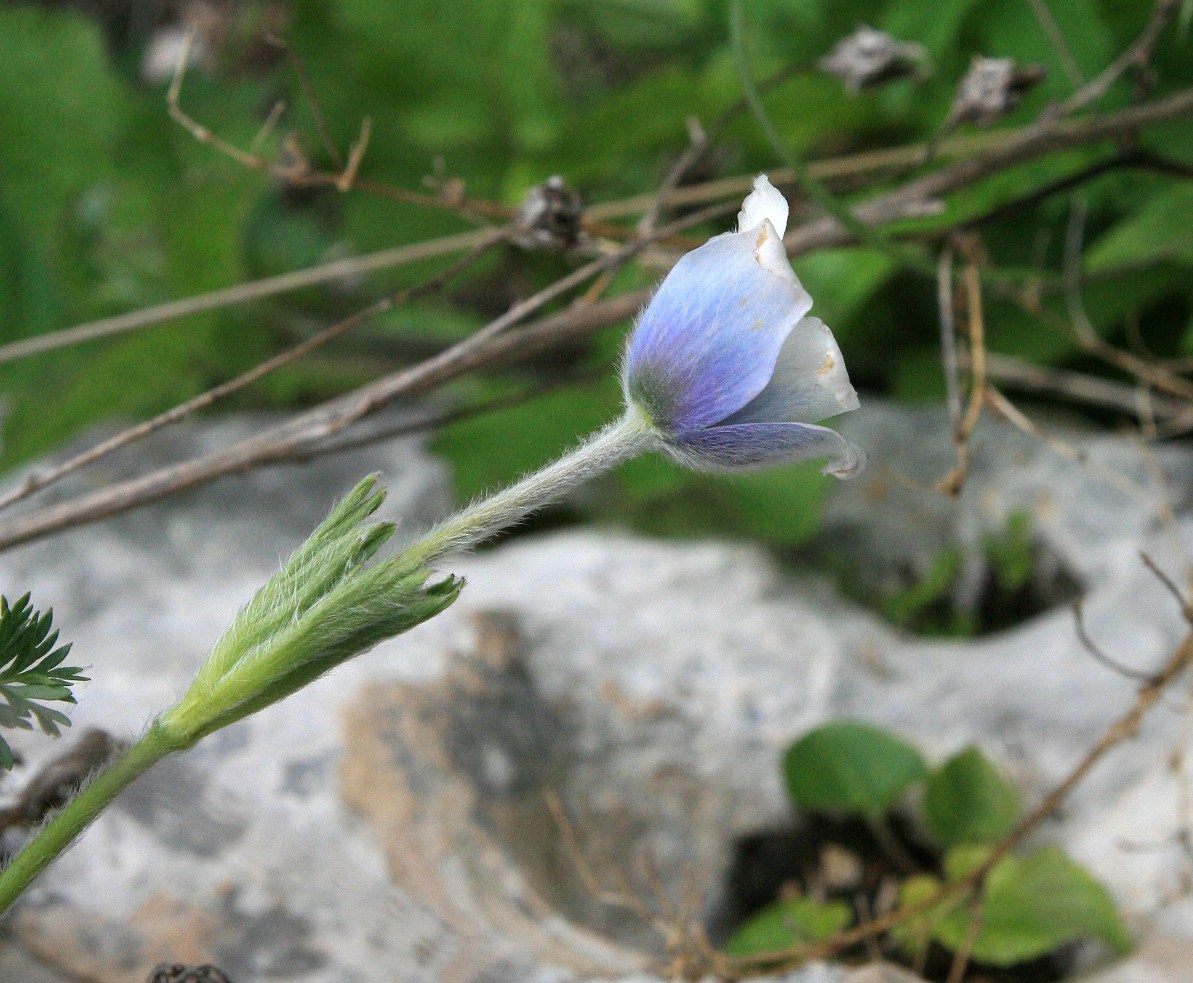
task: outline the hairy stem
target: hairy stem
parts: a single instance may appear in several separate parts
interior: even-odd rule
[[[556,461],[507,488],[475,503],[437,525],[419,542],[411,547],[408,554],[424,565],[431,565],[448,553],[473,547],[502,529],[515,524],[533,512],[564,496],[593,477],[650,448],[655,442],[654,432],[648,420],[631,407],[622,418],[594,434],[582,444]]]
[[[143,736],[101,772],[44,825],[32,840],[11,861],[0,873],[0,914],[4,913],[36,877],[66,849],[119,793],[159,760],[178,749],[167,734],[155,722]]]

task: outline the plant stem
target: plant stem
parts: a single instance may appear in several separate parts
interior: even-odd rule
[[[35,878],[70,845],[118,794],[156,762],[179,748],[155,721],[143,736],[102,771],[58,812],[11,861],[0,873],[0,914],[4,913]]]
[[[120,792],[165,755],[188,748],[205,734],[238,717],[229,712],[262,696],[288,672],[287,665],[276,666],[256,683],[234,676],[233,669],[244,653],[239,651],[216,670],[214,683],[228,691],[214,696],[211,686],[201,690],[201,699],[189,695],[155,720],[146,733],[91,781],[48,822],[0,874],[0,914],[4,913],[28,886],[55,858],[63,852]],[[451,551],[467,549],[571,491],[584,482],[654,445],[658,438],[649,420],[633,407],[619,420],[602,429],[569,453],[512,486],[474,504],[440,523],[402,555],[402,567],[410,573],[429,566]],[[240,641],[252,651],[258,650],[269,638],[258,638],[250,632],[248,642]],[[364,633],[361,652],[376,643],[379,637],[372,628]],[[383,636],[387,637],[406,629],[397,626]],[[356,519],[362,519],[376,507],[376,502]],[[300,665],[288,667],[300,673]],[[265,609],[257,617],[268,617]],[[273,637],[272,628],[263,635]]]
[[[431,565],[448,553],[474,546],[547,504],[562,497],[591,478],[648,449],[656,439],[651,423],[638,411],[631,407],[622,418],[599,431],[569,453],[511,486],[479,501],[440,523],[406,552],[421,565]]]

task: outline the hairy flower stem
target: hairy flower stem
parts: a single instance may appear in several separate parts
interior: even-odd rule
[[[658,438],[650,422],[640,411],[632,410],[544,469],[446,519],[400,555],[371,564],[367,563],[393,530],[391,525],[362,526],[384,498],[373,476],[360,483],[233,622],[180,702],[160,715],[140,739],[101,772],[52,818],[0,874],[0,915],[6,911],[38,874],[69,846],[119,793],[161,758],[189,748],[202,737],[292,693],[336,665],[438,613],[453,601],[461,583],[453,578],[426,587],[429,568],[450,552],[472,547],[621,462],[655,446]]]
[[[649,420],[640,412],[631,408],[622,418],[592,435],[582,444],[559,459],[511,486],[471,505],[437,525],[420,541],[409,548],[407,554],[429,567],[448,553],[473,547],[546,505],[564,496],[590,479],[655,446],[657,438]]]
[[[63,807],[8,864],[0,875],[0,913],[5,912],[35,878],[69,846],[119,793],[159,760],[180,748],[155,721],[141,738],[113,761]]]

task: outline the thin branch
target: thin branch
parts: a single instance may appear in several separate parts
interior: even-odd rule
[[[1062,440],[1043,433],[1035,423],[995,387],[988,385],[986,391],[986,400],[992,411],[1024,433],[1039,441],[1057,455],[1083,467],[1094,468],[1103,481],[1124,494],[1150,507],[1154,505],[1151,494],[1138,483],[1116,470],[1093,465],[1085,452]]]
[[[277,127],[287,108],[286,101],[279,99],[273,106],[264,122],[255,135],[250,146],[252,153],[257,153]]]
[[[1029,0],[1033,13],[1051,42],[1060,62],[1074,88],[1080,87],[1086,80],[1063,33],[1045,0]]]
[[[1193,625],[1193,606],[1190,602],[1188,592],[1181,590],[1176,583],[1156,562],[1147,552],[1141,552],[1140,556],[1142,561],[1159,581],[1166,587],[1180,606],[1184,619]]]
[[[1056,151],[1123,136],[1158,123],[1193,115],[1193,87],[1156,101],[1127,108],[1114,113],[1077,120],[1051,122],[1027,127],[973,156],[959,160],[859,204],[853,210],[854,217],[868,224],[884,223],[910,201],[921,202],[932,200],[1013,166]],[[789,253],[798,254],[815,249],[845,245],[855,240],[852,234],[833,216],[824,216],[788,232],[785,238]]]
[[[567,386],[580,385],[597,381],[596,373],[576,373],[510,394],[424,415],[389,426],[376,427],[361,433],[347,432],[313,446],[307,447],[293,453],[285,460],[295,463],[346,453],[410,436],[435,431],[447,426],[506,409],[522,406],[540,397]]]
[[[133,426],[55,466],[29,475],[19,485],[0,495],[0,511],[61,480],[67,476],[167,426],[174,424],[255,383],[269,374],[296,361],[364,323],[414,299],[436,291],[469,266],[485,251],[506,238],[506,230],[496,230],[461,258],[433,277],[413,287],[403,289],[379,300],[308,339],[262,362],[245,372],[137,425]]]
[[[285,54],[303,91],[310,110],[325,153],[337,168],[343,169],[344,165],[343,158],[331,137],[321,105],[304,61],[290,46],[284,39],[277,35],[270,34],[265,37],[265,41]]]
[[[957,458],[957,464],[934,485],[935,490],[954,499],[960,494],[968,476],[970,461],[969,441],[979,420],[986,401],[985,337],[984,316],[982,308],[980,272],[975,259],[970,259],[966,265],[964,275],[969,341],[970,390],[968,402],[953,431],[953,437]]]
[[[296,416],[292,420],[225,449],[151,473],[0,524],[0,550],[58,530],[94,521],[221,477],[280,460],[397,399],[413,395],[492,360],[517,357],[509,337],[492,346],[484,339],[469,339],[431,359]],[[866,222],[886,221],[941,194],[969,184],[1006,167],[1058,150],[1128,133],[1146,126],[1193,114],[1193,88],[1167,98],[1088,120],[1064,121],[1020,131],[975,157],[958,161],[859,205],[855,213]],[[548,319],[531,330],[517,332],[513,343],[545,347],[559,340],[577,338],[628,317],[650,297],[645,289]],[[849,243],[851,236],[830,215],[795,228],[785,237],[792,254]],[[1137,359],[1113,351],[1097,350],[1098,355],[1166,392],[1185,397],[1193,390],[1193,386]],[[638,241],[622,249],[640,250],[643,244]],[[603,261],[618,262],[616,251]],[[667,234],[686,226],[672,225]]]
[[[512,217],[513,210],[500,204],[456,197],[452,200],[358,179],[352,167],[351,154],[347,166],[338,172],[313,171],[295,144],[289,148],[294,159],[290,164],[279,164],[256,153],[243,150],[220,136],[188,114],[181,106],[181,91],[189,61],[189,49],[193,41],[192,31],[185,41],[166,99],[169,116],[187,131],[196,141],[221,153],[248,169],[265,173],[296,187],[332,187],[342,192],[355,189],[401,202],[449,210],[464,216],[476,215],[507,220]],[[357,145],[362,149],[367,143],[367,121],[362,127],[362,138]]]
[[[1080,339],[1087,344],[1096,344],[1099,339],[1085,309],[1081,294],[1081,270],[1085,224],[1088,216],[1088,196],[1079,192],[1072,195],[1070,212],[1066,226],[1063,272],[1062,282],[1064,286],[1066,306],[1075,331]]]
[[[1154,674],[1130,668],[1110,656],[1093,641],[1087,630],[1084,617],[1084,605],[1079,598],[1072,606],[1077,636],[1083,647],[1096,661],[1120,675],[1133,680],[1146,682],[1154,679]]]
[[[480,229],[339,260],[174,301],[82,324],[0,346],[0,364],[198,314],[267,298],[291,291],[473,249],[491,237],[493,229]]]
[[[956,339],[956,328],[952,266],[953,262],[953,248],[946,245],[939,258],[937,286],[940,323],[941,352],[946,388],[946,403],[952,432],[956,432],[960,424],[962,409]]]
[[[956,951],[945,983],[962,983],[964,978],[982,927],[984,900],[982,893],[976,891],[969,905],[969,920],[965,936]]]
[[[1058,150],[1125,134],[1152,124],[1193,115],[1192,88],[1158,103],[1134,108],[1086,122],[1057,124],[1053,131],[1039,133],[1028,127],[1007,135],[986,133],[956,141],[955,151],[979,150],[991,155],[987,160],[981,153],[928,176],[880,196],[858,206],[857,213],[868,222],[888,222],[921,214],[926,202],[946,192],[971,184],[1004,167]],[[239,303],[253,301],[302,287],[470,248],[487,233],[481,229],[334,262],[151,307],[0,346],[0,363]],[[922,144],[808,164],[809,172],[820,179],[914,164],[922,155]],[[791,229],[785,239],[789,254],[797,256],[819,249],[851,244],[853,238],[828,216]],[[668,206],[688,206],[740,195],[749,189],[751,178],[744,175],[677,189],[667,197]],[[640,211],[658,199],[654,194],[593,206],[585,212],[584,228],[614,231],[598,224],[601,219]],[[789,169],[771,172],[776,186],[795,182]],[[1073,176],[1075,181],[1095,174],[1093,167],[1088,175]],[[993,215],[972,219],[977,225]],[[431,203],[442,207],[440,199],[430,199]]]
[[[1046,365],[1040,365],[1013,356],[986,352],[986,371],[989,379],[1012,389],[1112,410],[1137,416],[1141,413],[1138,398],[1141,390],[1139,386]],[[1149,411],[1160,420],[1179,421],[1188,417],[1193,410],[1186,401],[1164,396],[1152,395],[1149,399]],[[968,356],[960,355],[960,365],[968,368]]]
[[[601,259],[584,266],[508,310],[474,334],[415,366],[403,369],[220,451],[151,472],[0,523],[0,551],[61,530],[106,518],[223,476],[291,458],[294,453],[339,431],[399,399],[409,398],[482,365],[515,355],[524,357],[551,340],[588,332],[632,315],[650,294],[644,290],[606,302],[574,308],[535,327],[539,330],[518,332],[516,336],[500,338],[503,333],[567,291],[646,247],[650,238],[627,243]],[[654,234],[660,238],[707,220],[710,214],[721,214],[723,205],[681,218]]]
[[[1101,72],[1055,108],[1054,113],[1059,116],[1068,116],[1082,109],[1102,97],[1121,76],[1133,68],[1142,68],[1148,64],[1164,29],[1176,14],[1181,0],[1158,0],[1146,25],[1135,41]]]

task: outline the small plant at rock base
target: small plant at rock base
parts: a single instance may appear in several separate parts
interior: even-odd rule
[[[968,747],[932,768],[914,746],[889,731],[852,721],[834,721],[813,730],[787,748],[782,766],[790,799],[802,813],[856,821],[871,834],[872,848],[858,865],[865,873],[859,886],[846,891],[827,890],[814,870],[801,882],[783,886],[779,898],[740,924],[725,947],[729,954],[742,957],[782,951],[794,946],[827,941],[871,915],[904,908],[908,914],[878,940],[883,951],[932,974],[932,951],[946,955],[946,969],[959,951],[992,978],[1011,980],[1024,964],[1050,959],[1063,947],[1082,939],[1098,939],[1118,954],[1130,949],[1130,938],[1105,887],[1056,845],[1002,856],[972,886],[961,883],[989,860],[1020,822],[1020,797],[988,757],[975,747]],[[906,800],[918,805],[911,817],[896,808]],[[951,883],[965,890],[943,891]]]
[[[6,597],[0,597],[0,727],[30,730],[35,726],[49,736],[59,737],[61,727],[70,727],[70,719],[61,710],[45,705],[53,702],[72,704],[76,702],[71,690],[73,683],[87,681],[80,668],[62,665],[71,650],[71,643],[57,645],[59,632],[52,629],[52,608],[40,614],[33,606],[27,592],[11,606]],[[0,736],[0,769],[12,769],[15,757],[7,742]]]

